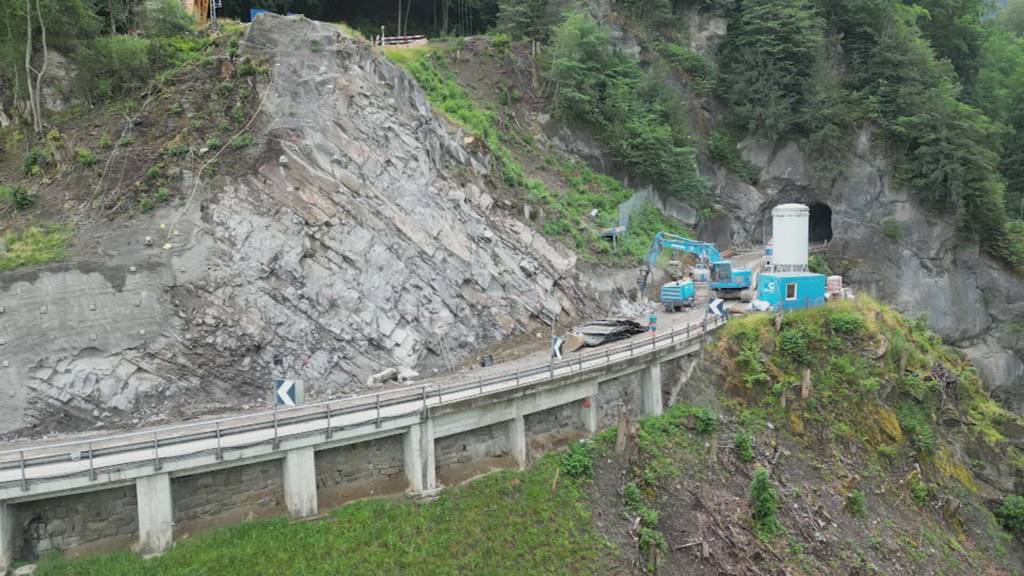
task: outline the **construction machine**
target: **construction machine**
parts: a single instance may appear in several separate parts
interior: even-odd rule
[[[659,232],[655,236],[644,260],[638,281],[639,294],[643,294],[652,271],[660,254],[665,248],[695,254],[699,261],[709,269],[709,288],[721,299],[749,299],[752,292],[750,289],[754,286],[755,276],[753,270],[734,268],[732,263],[723,257],[714,244],[667,233]]]

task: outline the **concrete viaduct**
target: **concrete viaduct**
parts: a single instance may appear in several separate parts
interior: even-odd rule
[[[527,423],[549,413],[556,427],[572,421],[584,437],[615,421],[615,411],[629,403],[630,390],[635,390],[632,410],[640,415],[660,415],[663,401],[662,365],[699,351],[705,335],[722,324],[713,317],[710,322],[690,324],[653,336],[642,336],[568,359],[487,378],[453,383],[421,384],[360,397],[114,435],[0,451],[0,574],[30,552],[26,548],[41,541],[57,541],[50,547],[70,552],[95,550],[86,544],[100,539],[132,546],[142,554],[159,554],[171,547],[178,521],[193,517],[184,508],[205,513],[268,498],[265,494],[280,483],[284,510],[299,519],[319,513],[318,481],[333,473],[328,459],[340,448],[347,451],[348,463],[335,469],[372,469],[375,478],[394,477],[391,490],[423,494],[438,490],[438,451],[451,452],[449,439],[461,437],[464,454],[468,444],[481,447],[480,456],[495,445],[519,468],[528,465]],[[349,482],[343,470],[338,483]],[[226,510],[234,521],[244,519]]]

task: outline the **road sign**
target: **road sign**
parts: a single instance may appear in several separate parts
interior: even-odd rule
[[[724,313],[722,306],[724,304],[724,300],[720,298],[717,298],[710,303],[709,306],[711,313],[717,316],[722,317]]]
[[[552,340],[552,358],[557,359],[562,359],[562,346],[565,340],[561,337],[554,337]]]
[[[275,404],[278,406],[295,406],[301,404],[303,401],[302,381],[298,380],[279,379],[275,379],[273,384]]]

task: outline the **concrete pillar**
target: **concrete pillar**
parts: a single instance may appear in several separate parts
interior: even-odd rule
[[[525,424],[525,420],[522,415],[518,415],[509,421],[509,429],[510,451],[512,456],[517,462],[519,469],[525,469],[527,465],[527,445]]]
[[[285,502],[289,513],[296,518],[303,518],[315,516],[318,510],[314,447],[310,446],[286,451],[283,467],[283,479]]]
[[[641,374],[641,386],[642,408],[644,416],[657,416],[662,414],[663,410],[662,397],[661,374],[660,364],[655,363],[643,370]]]
[[[424,476],[423,472],[424,464],[424,452],[421,437],[421,424],[416,424],[409,427],[409,428],[403,436],[403,451],[404,469],[406,477],[409,483],[409,490],[414,493],[422,492],[424,488]]]
[[[15,533],[14,505],[6,502],[0,501],[0,574],[5,574],[7,570],[11,567],[14,561],[14,531]]]
[[[595,395],[583,399],[581,403],[582,422],[586,431],[590,434],[595,434],[598,430],[598,420],[597,397]]]
[[[139,550],[143,555],[160,554],[168,550],[172,543],[173,511],[170,476],[164,473],[143,477],[136,479],[139,539]]]
[[[435,448],[434,427],[433,420],[428,416],[421,425],[421,441],[423,457],[423,464],[425,480],[424,485],[424,491],[432,491],[437,488]]]

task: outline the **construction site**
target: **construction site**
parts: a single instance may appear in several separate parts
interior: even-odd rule
[[[854,132],[840,170],[821,175],[814,148],[796,137],[726,136],[727,99],[704,85],[696,68],[677,69],[667,41],[712,62],[727,52],[733,21],[745,8],[671,7],[677,34],[614,2],[571,8],[552,1],[521,9],[504,2],[407,2],[402,6],[256,5],[190,0],[120,11],[98,7],[94,57],[66,52],[56,5],[36,7],[30,18],[29,95],[0,69],[0,491],[0,575],[449,573],[660,574],[1013,574],[1024,570],[1024,548],[1012,520],[1024,470],[1024,346],[1016,330],[1024,297],[1019,270],[960,238],[964,228],[919,206],[872,127]],[[145,83],[111,73],[107,83],[81,80],[109,43],[143,43]],[[606,68],[622,76],[600,81],[604,120],[589,123],[599,101],[559,74],[586,69],[591,81]],[[276,553],[273,543],[293,538],[293,551]],[[612,110],[647,117],[616,123]]]

